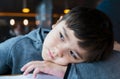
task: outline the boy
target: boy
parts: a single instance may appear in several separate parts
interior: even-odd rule
[[[55,72],[55,65],[53,68],[54,72],[49,70],[50,68],[51,70],[50,63],[48,66],[48,72],[55,75],[60,76],[64,76],[64,73],[62,75],[61,73],[67,71],[66,70],[66,66],[70,63],[90,62],[101,60],[106,58],[111,54],[113,46],[113,35],[111,22],[109,20],[106,15],[94,9],[84,8],[77,7],[77,8],[72,9],[70,13],[67,14],[54,25],[52,31],[47,35],[43,44],[43,47],[42,56],[45,61],[47,61],[55,63],[61,65],[61,68],[58,66],[59,69]],[[34,69],[34,73],[33,71],[34,76],[41,71],[47,73],[47,71],[44,71],[44,66],[41,66],[42,63],[38,61],[32,61],[24,66],[21,70],[26,72],[23,73],[26,74]],[[61,71],[62,72],[58,74],[58,71]],[[46,69],[46,64],[45,67]],[[63,68],[62,67],[63,65]],[[57,70],[57,67],[56,69]],[[63,72],[62,70],[63,69]]]
[[[41,33],[41,29],[34,31],[27,35],[14,38],[7,41],[1,44],[0,45],[0,60],[3,64],[0,64],[0,74],[4,72],[5,73],[9,71],[4,71],[5,69],[9,69],[11,74],[20,73],[20,68],[22,67],[21,71],[25,71],[24,74],[27,74],[34,69],[33,73],[35,77],[37,73],[42,72],[46,73],[63,77],[66,70],[68,64],[71,63],[89,62],[101,60],[105,59],[111,54],[113,46],[113,36],[112,27],[111,23],[106,15],[96,9],[84,8],[83,8],[78,7],[73,9],[56,23],[53,27],[53,28],[46,37],[43,44],[43,48],[42,45],[42,41],[40,33]],[[37,60],[45,60],[43,61],[35,61]],[[30,61],[33,61],[27,64],[26,64],[26,63]],[[6,59],[1,58],[6,56]],[[55,73],[59,71],[60,74]],[[42,58],[41,55],[41,51],[42,53]],[[10,45],[6,45],[6,44],[6,43]],[[62,75],[61,73],[62,71],[63,73]],[[23,66],[25,64],[27,65]]]

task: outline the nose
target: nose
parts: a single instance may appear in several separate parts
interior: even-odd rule
[[[60,47],[56,47],[55,46],[53,55],[56,57],[63,57],[65,53],[65,48]]]

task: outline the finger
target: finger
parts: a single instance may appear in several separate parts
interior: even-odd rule
[[[25,71],[32,63],[33,62],[30,62],[26,64],[21,68],[21,71]]]
[[[33,73],[33,77],[36,78],[37,74],[41,72],[39,68],[36,68]]]
[[[30,72],[35,68],[32,64],[31,66],[27,67],[23,74],[24,75],[26,75]]]

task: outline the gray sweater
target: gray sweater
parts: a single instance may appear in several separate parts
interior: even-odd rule
[[[87,63],[73,64],[71,65],[70,70],[68,74],[68,77],[65,79],[120,79],[120,60],[119,62],[120,58],[120,52],[114,51],[113,51],[112,55],[107,60],[98,62],[91,63]]]

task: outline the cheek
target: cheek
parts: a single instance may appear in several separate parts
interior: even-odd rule
[[[59,42],[57,36],[55,34],[51,33],[46,37],[44,42],[46,43],[44,44],[51,45],[55,45],[57,41],[57,44]]]

